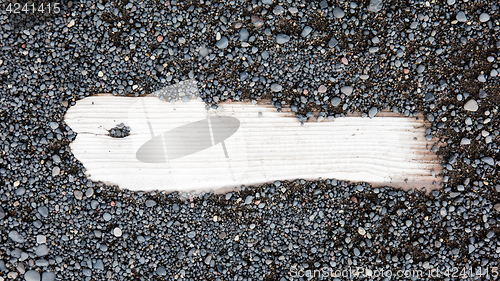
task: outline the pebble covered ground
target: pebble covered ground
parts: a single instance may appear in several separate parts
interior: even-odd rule
[[[360,267],[363,274],[351,279],[392,279],[375,274],[393,272],[392,280],[401,280],[398,271],[413,280],[496,280],[500,257],[499,104],[500,23],[499,2],[490,0],[402,1],[393,0],[323,1],[288,0],[210,1],[81,1],[61,3],[59,13],[12,14],[3,5],[0,15],[0,280],[232,280],[337,280],[330,276],[306,277],[315,273]],[[437,141],[433,148],[441,157],[444,170],[443,188],[426,196],[421,190],[406,192],[387,187],[375,189],[364,183],[348,183],[335,180],[276,182],[223,195],[195,194],[136,193],[88,180],[79,161],[72,154],[68,145],[76,136],[62,120],[67,109],[80,99],[101,92],[139,97],[187,79],[196,79],[204,102],[210,107],[235,100],[271,99],[278,110],[288,105],[302,122],[314,116],[334,119],[356,111],[372,118],[385,109],[410,116],[422,113],[429,122],[427,138]],[[129,132],[125,124],[109,132],[112,137],[126,137]],[[425,276],[410,275],[421,269]]]

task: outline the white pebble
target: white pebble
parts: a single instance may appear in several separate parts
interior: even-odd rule
[[[120,228],[116,227],[117,228],[114,228],[113,232],[114,236],[119,237],[123,236],[122,235],[122,230]]]

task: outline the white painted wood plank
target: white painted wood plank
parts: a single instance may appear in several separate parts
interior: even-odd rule
[[[376,186],[387,185],[404,188],[425,187],[429,190],[439,188],[441,177],[431,176],[431,170],[440,175],[441,166],[436,156],[430,150],[432,142],[426,141],[423,121],[404,117],[382,117],[370,118],[352,117],[338,118],[333,121],[307,122],[302,126],[290,112],[279,112],[271,105],[234,102],[220,104],[219,110],[207,112],[203,102],[195,100],[185,103],[180,102],[173,103],[163,102],[154,97],[117,97],[109,95],[101,95],[83,99],[68,110],[64,120],[78,135],[71,147],[73,153],[87,169],[87,173],[92,180],[116,184],[125,189],[138,190],[194,191],[222,190],[243,185],[252,185],[279,180],[330,178],[353,181],[366,181]],[[221,142],[195,153],[161,163],[145,163],[138,160],[135,153],[152,138],[148,124],[149,120],[154,133],[163,143],[162,153],[170,153],[164,150],[170,131],[186,124],[197,126],[195,122],[206,119],[212,116],[229,116],[239,119],[239,129],[224,141],[229,158],[226,158]],[[128,137],[119,139],[108,136],[108,130],[122,122],[132,129]],[[205,131],[200,124],[198,131]]]

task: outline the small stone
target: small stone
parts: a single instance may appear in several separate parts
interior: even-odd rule
[[[239,31],[239,40],[243,42],[244,41],[246,41],[249,37],[249,31],[248,33],[247,29],[244,28]]]
[[[224,49],[228,47],[229,41],[227,37],[224,36],[223,35],[219,41],[217,41],[216,46],[220,49]]]
[[[337,107],[341,102],[341,98],[337,97],[333,97],[335,98],[332,98],[331,102],[332,106]]]
[[[498,203],[494,205],[494,209],[498,212],[500,212],[500,203]]]
[[[358,233],[363,236],[367,233],[366,232],[364,228],[360,227],[358,229]]]
[[[43,244],[39,246],[38,246],[35,251],[36,255],[39,257],[41,257],[46,255],[50,252],[49,251],[48,247],[44,244]]]
[[[82,200],[83,196],[83,192],[79,191],[80,190],[75,190],[74,193],[75,198],[78,200]]]
[[[25,281],[40,281],[40,275],[37,271],[33,270],[29,270],[31,271],[27,271],[24,275]]]
[[[94,192],[93,188],[91,187],[89,187],[86,191],[85,195],[89,198],[92,197],[92,196]]]
[[[469,145],[471,142],[471,140],[467,138],[462,138],[461,143],[461,145]]]
[[[283,44],[287,43],[290,39],[290,36],[281,33],[276,36],[276,42],[279,44]]]
[[[243,204],[250,204],[253,200],[254,197],[252,196],[247,196],[245,200],[245,203]]]
[[[338,40],[334,37],[332,37],[329,41],[328,46],[330,47],[328,48],[332,48],[338,45]]]
[[[282,86],[278,84],[274,83],[271,86],[271,91],[276,92],[278,92],[282,91]]]
[[[4,218],[5,217],[5,213],[4,209],[0,206],[0,220]]]
[[[113,232],[114,236],[119,237],[123,236],[122,235],[122,231],[119,227],[115,227],[117,228],[114,228]]]
[[[481,158],[481,160],[482,161],[487,164],[491,166],[495,166],[495,162],[493,158],[491,157],[485,157]]]
[[[473,99],[469,100],[464,106],[464,109],[468,111],[472,111],[474,112],[478,110],[478,106],[477,102]]]
[[[301,37],[306,37],[312,32],[313,28],[309,26],[305,26],[302,32],[301,33]]]
[[[60,173],[60,168],[57,166],[55,166],[52,170],[52,174],[53,178],[54,176],[58,176]]]
[[[43,273],[42,274],[41,281],[55,281],[55,276],[56,278],[55,272],[45,272]]]
[[[372,118],[376,116],[378,112],[378,109],[376,107],[372,107],[369,111],[369,117]]]
[[[482,13],[480,16],[480,22],[486,22],[490,20],[490,18],[489,14],[485,13]]]
[[[192,232],[189,232],[187,236],[190,238],[194,238],[196,236],[196,232],[194,231],[190,231]]]
[[[240,75],[240,81],[242,81],[246,80],[249,76],[248,72],[244,71],[245,72],[241,72]]]
[[[478,77],[478,81],[480,82],[484,82],[482,83],[486,82],[486,78],[485,78],[484,74],[480,74]]]
[[[49,125],[52,130],[54,130],[58,128],[59,126],[60,125],[56,122],[49,122]]]
[[[254,25],[256,28],[260,28],[264,23],[264,22],[260,17],[256,16],[251,16],[251,20]]]
[[[470,244],[468,247],[468,253],[470,254],[476,250],[474,249],[476,249],[474,245]]]
[[[341,92],[346,95],[348,96],[352,94],[353,90],[354,89],[350,86],[345,86],[341,88]]]
[[[162,266],[161,266],[157,268],[156,273],[157,274],[161,276],[165,276],[167,274],[166,269]]]
[[[336,7],[333,12],[335,18],[343,18],[345,14],[343,10],[341,8],[337,7]]]
[[[482,89],[480,89],[479,92],[479,97],[482,98],[486,98],[487,97],[487,93]]]
[[[269,52],[267,51],[263,51],[261,54],[261,56],[263,60],[267,60],[269,57]]]
[[[16,231],[10,231],[8,235],[8,237],[14,241],[15,242],[20,243],[24,243],[25,241],[24,237]]]
[[[147,200],[145,203],[146,207],[154,207],[156,205],[156,201],[152,200]]]
[[[70,21],[67,26],[69,28],[73,27],[75,24],[75,20],[73,19],[71,20]]]
[[[164,39],[165,38],[161,35],[158,35],[160,36],[157,36],[157,40],[160,44]]]
[[[278,16],[279,15],[280,15],[286,10],[280,5],[276,5],[274,9],[273,10],[273,14]]]
[[[382,0],[370,0],[370,3],[367,9],[368,9],[368,11],[375,13],[379,12],[382,8],[383,3]]]
[[[457,15],[456,17],[457,21],[462,22],[466,22],[467,20],[467,18],[464,12],[462,11],[460,11]]]
[[[44,235],[37,235],[37,238],[36,239],[38,244],[42,244],[46,243],[46,236]]]
[[[41,216],[46,218],[48,215],[48,208],[44,206],[39,206],[37,209],[38,212]]]
[[[110,221],[112,218],[111,214],[110,214],[107,212],[106,211],[103,215],[103,219],[106,221]]]
[[[320,87],[318,89],[318,93],[325,93],[327,91],[327,87],[324,85],[320,85]]]
[[[417,73],[419,73],[419,74],[424,72],[425,68],[425,66],[423,65],[419,65],[417,69]]]
[[[341,60],[341,61],[344,65],[348,65],[348,61],[347,58],[343,57]]]

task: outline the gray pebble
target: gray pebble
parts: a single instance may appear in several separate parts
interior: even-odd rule
[[[152,200],[146,200],[145,204],[147,208],[148,207],[154,207],[156,205],[156,201]]]
[[[337,97],[335,97],[331,99],[331,102],[332,106],[337,107],[341,102],[341,98]]]
[[[301,37],[307,37],[312,31],[313,30],[312,27],[308,26],[305,26],[301,33]]]
[[[278,92],[282,91],[282,86],[278,84],[274,83],[271,86],[271,91],[276,92]]]
[[[335,37],[331,37],[331,39],[330,39],[328,44],[329,48],[333,48],[338,45],[338,41]]]
[[[383,1],[381,0],[370,0],[370,3],[367,9],[368,9],[368,11],[376,13],[380,11],[381,10],[383,5]]]
[[[27,271],[24,275],[24,279],[27,281],[40,281],[40,275],[37,271],[33,270],[29,270],[31,271]]]
[[[16,231],[10,231],[8,235],[8,237],[14,241],[15,242],[20,243],[24,243],[25,241],[24,237],[19,233]]]
[[[485,13],[482,13],[480,16],[480,22],[486,22],[490,20],[490,18],[489,14]]]
[[[479,92],[479,97],[484,99],[485,97],[486,99],[487,95],[486,91],[485,91],[482,89],[480,89]]]
[[[242,28],[239,33],[239,40],[242,41],[247,41],[249,37],[249,32],[246,30],[248,29]]]
[[[93,188],[91,187],[89,187],[86,191],[85,195],[89,198],[91,198],[93,196],[94,192]]]
[[[471,140],[467,138],[462,138],[461,143],[461,145],[469,145],[471,142]]]
[[[247,196],[245,200],[244,204],[248,204],[252,203],[254,197],[252,196]]]
[[[37,209],[38,213],[40,213],[40,215],[46,218],[48,215],[48,208],[44,206],[39,206]]]
[[[369,111],[369,117],[372,118],[376,116],[378,112],[378,109],[376,107],[372,107]]]
[[[262,52],[261,55],[262,59],[266,60],[270,57],[269,56],[268,50],[267,52],[266,50]]]
[[[56,122],[49,122],[49,124],[50,128],[54,130],[58,128],[59,126],[60,125]]]
[[[74,193],[75,198],[78,200],[82,200],[83,196],[83,192],[79,191],[80,190],[75,190]]]
[[[52,176],[58,176],[60,173],[60,168],[58,166],[54,166],[56,167],[53,167],[52,172]]]
[[[467,18],[464,12],[462,11],[460,11],[457,15],[456,17],[457,21],[462,22],[466,22],[467,20]]]
[[[166,276],[167,273],[165,268],[162,266],[161,266],[157,268],[156,273],[157,274],[161,276]]]
[[[478,110],[478,106],[477,102],[473,99],[469,100],[464,106],[464,108],[465,110],[474,112]]]
[[[354,89],[350,86],[344,86],[341,88],[341,92],[344,94],[348,96],[352,94],[353,90]]]
[[[216,46],[220,49],[224,49],[228,47],[229,41],[227,37],[226,36],[222,36],[220,40],[216,42]]]
[[[245,72],[241,72],[240,75],[240,81],[242,81],[246,80],[249,76],[248,72],[244,71]]]
[[[495,162],[493,158],[491,157],[485,157],[481,158],[481,160],[482,161],[487,164],[491,166],[495,166]]]
[[[334,16],[334,17],[339,18],[343,18],[345,14],[343,10],[341,8],[337,7],[336,7],[333,12]]]
[[[41,257],[46,255],[50,252],[49,251],[48,247],[44,244],[43,244],[39,246],[38,246],[35,251],[36,255],[39,257]]]
[[[276,42],[279,44],[283,44],[287,43],[290,39],[290,36],[281,33],[276,36]]]
[[[56,276],[55,272],[47,271],[48,272],[43,272],[41,277],[41,281],[55,281]]]
[[[112,218],[111,214],[110,214],[107,212],[103,214],[103,219],[106,221],[110,221]]]

